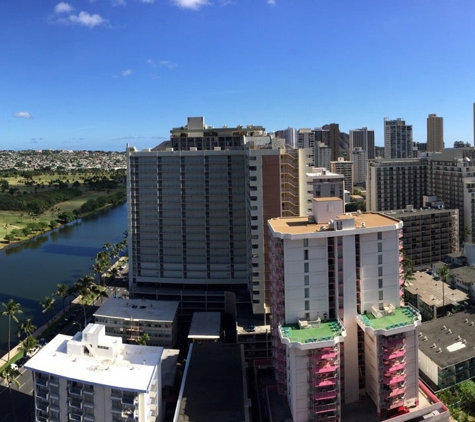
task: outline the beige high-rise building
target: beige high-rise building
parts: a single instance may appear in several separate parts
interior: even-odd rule
[[[443,124],[443,118],[439,117],[435,114],[429,114],[427,121],[427,151],[434,152],[440,152],[444,147]]]

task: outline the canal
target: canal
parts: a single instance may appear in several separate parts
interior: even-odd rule
[[[41,326],[47,319],[49,315],[44,314],[40,303],[47,296],[51,296],[57,289],[57,284],[62,283],[70,286],[83,276],[92,273],[93,259],[106,243],[114,244],[123,240],[127,225],[127,205],[125,203],[84,219],[80,221],[43,235],[21,245],[16,245],[0,251],[0,302],[6,303],[11,298],[20,304],[23,313],[18,315],[20,322],[26,318],[30,318],[37,327]],[[0,315],[0,356],[7,352],[8,317]],[[12,324],[12,346],[17,340],[17,326]],[[61,310],[62,301],[56,296],[56,310]],[[4,309],[2,305],[0,311]]]

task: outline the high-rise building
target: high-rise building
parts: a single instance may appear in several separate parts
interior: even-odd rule
[[[405,121],[399,118],[395,120],[384,118],[384,135],[385,159],[403,158],[412,158],[413,154],[413,138],[412,125],[406,125]]]
[[[359,147],[355,147],[351,152],[350,160],[353,162],[353,179],[354,185],[361,186],[365,186],[366,182],[368,164],[367,155],[366,151]]]
[[[331,149],[325,143],[321,142],[316,142],[314,150],[314,166],[316,167],[330,169],[331,153]]]
[[[307,195],[299,180],[305,180],[309,150],[305,149],[294,150],[266,134],[261,126],[215,128],[204,124],[203,118],[190,118],[186,127],[171,129],[171,147],[164,151],[156,149],[139,151],[134,148],[127,149],[128,178],[129,287],[133,297],[146,297],[158,300],[178,300],[181,304],[178,312],[209,311],[223,311],[226,303],[226,291],[234,292],[240,302],[245,299],[251,302],[255,314],[267,311],[268,294],[266,290],[268,273],[267,264],[267,219],[278,216],[306,215]]]
[[[331,161],[337,161],[340,156],[340,135],[339,124],[335,123],[328,124],[329,128],[329,144],[328,144],[331,149]]]
[[[366,188],[367,192],[366,199],[366,209],[369,211],[381,211],[403,209],[410,205],[418,209],[423,207],[423,195],[426,195],[428,191],[428,182],[429,166],[427,158],[419,159],[403,159],[395,160],[377,159],[369,161],[368,166]]]
[[[97,324],[89,324],[85,329],[74,336],[58,335],[29,360],[25,367],[33,372],[35,413],[37,421],[97,421],[110,422],[120,420],[133,420],[141,422],[157,422],[162,420],[161,379],[161,357],[164,350],[160,347],[131,345],[122,344],[121,338],[106,336],[104,326]]]
[[[358,401],[363,390],[371,397],[380,415],[411,400],[418,401],[418,345],[417,328],[420,324],[420,314],[415,308],[402,305],[402,281],[400,277],[401,222],[388,216],[370,213],[344,213],[342,200],[338,198],[314,198],[311,217],[279,218],[269,220],[272,237],[270,252],[271,265],[272,319],[271,325],[274,366],[279,391],[286,396],[295,422],[314,420],[341,420],[341,405]]]
[[[443,122],[443,118],[439,117],[435,114],[429,114],[427,121],[427,151],[432,152],[441,152],[444,147]]]
[[[374,130],[369,130],[365,127],[358,129],[350,130],[349,137],[349,151],[352,151],[356,148],[360,148],[365,151],[368,159],[375,159],[375,147]]]
[[[342,174],[344,177],[345,185],[345,189],[351,193],[353,189],[353,162],[345,160],[344,157],[338,157],[338,161],[330,161],[330,168],[331,172],[338,174]]]

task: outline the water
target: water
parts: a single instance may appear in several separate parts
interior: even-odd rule
[[[0,311],[4,311],[1,302],[6,303],[11,298],[16,302],[20,303],[23,314],[16,315],[21,321],[30,317],[37,328],[47,321],[49,315],[42,313],[40,302],[44,300],[45,296],[51,296],[57,289],[57,284],[62,283],[69,286],[85,275],[92,274],[93,257],[101,250],[105,243],[113,244],[122,241],[127,227],[127,207],[125,203],[84,219],[80,222],[63,227],[53,232],[47,233],[21,245],[16,245],[0,252]],[[7,353],[8,317],[0,314],[0,357]],[[17,340],[17,326],[12,323],[12,346]],[[62,300],[55,296],[56,302],[56,310],[60,311],[62,307]]]

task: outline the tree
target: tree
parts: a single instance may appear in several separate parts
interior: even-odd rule
[[[469,243],[471,239],[472,230],[471,229],[469,226],[464,226],[463,230],[464,238],[465,242]]]
[[[44,302],[40,302],[43,309],[42,313],[51,312],[51,313],[54,311],[55,307],[55,299],[51,297],[46,296]],[[50,325],[51,324],[51,320],[47,323]],[[54,321],[54,316],[53,319]]]
[[[137,341],[137,344],[140,345],[144,346],[147,345],[147,344],[150,339],[150,335],[147,333],[143,333],[139,338]]]
[[[30,336],[35,331],[37,327],[33,324],[30,318],[26,318],[21,324],[18,331],[18,337],[21,337],[24,333],[27,337]]]
[[[12,319],[18,323],[19,321],[16,315],[24,312],[20,308],[21,305],[13,300],[14,299],[10,299],[6,304],[2,302],[3,310],[1,315],[7,316],[9,321],[8,330],[8,361],[10,361],[11,337],[11,323]]]
[[[2,371],[0,375],[9,389],[10,399],[11,397],[13,411],[14,421],[17,421],[15,406],[15,401],[11,393],[11,385],[14,384],[18,388],[20,387],[20,383],[17,378],[20,374],[19,370],[15,367],[8,364]]]
[[[57,284],[58,289],[54,294],[59,297],[62,301],[63,313],[64,315],[65,309],[65,300],[69,295],[69,289],[67,285],[60,283],[61,284]]]
[[[404,285],[407,285],[408,282],[415,279],[414,272],[414,262],[403,253],[403,259],[401,263],[401,265],[403,273],[402,272],[402,277],[404,281]]]
[[[38,346],[38,341],[35,337],[31,336],[27,336],[21,343],[19,349],[25,354],[23,355],[28,355],[34,348]]]
[[[443,264],[437,271],[437,276],[441,279],[442,283],[442,294],[443,298],[442,313],[445,317],[445,285],[446,281],[450,278],[450,271],[447,265]]]

